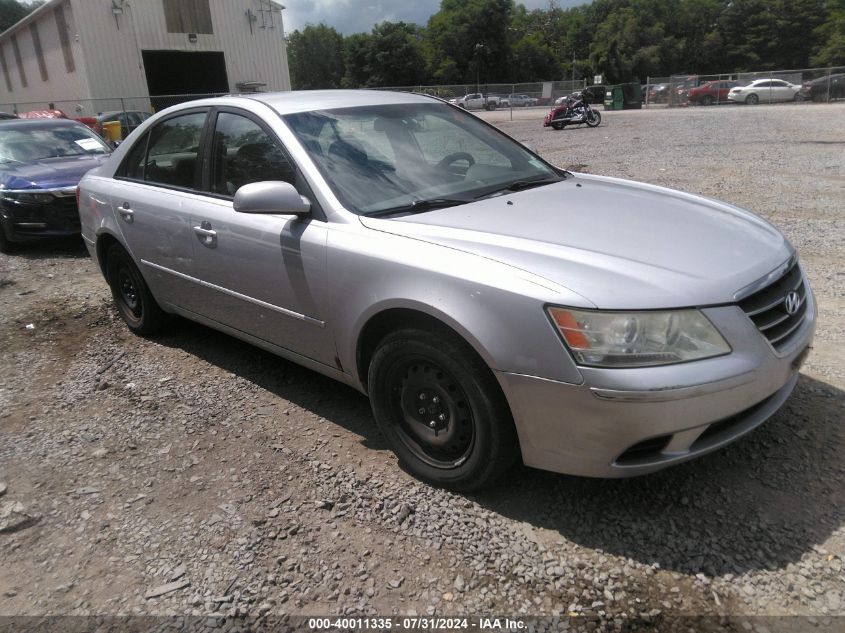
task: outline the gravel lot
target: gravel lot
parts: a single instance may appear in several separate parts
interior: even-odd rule
[[[0,615],[199,615],[209,629],[277,615],[451,614],[564,616],[561,623],[537,622],[551,627],[693,629],[724,626],[742,630],[840,630],[845,616],[845,510],[843,412],[845,408],[845,271],[845,105],[800,105],[605,112],[601,128],[542,129],[542,111],[492,112],[483,115],[560,166],[675,187],[738,203],[777,223],[799,250],[821,307],[816,345],[792,399],[769,423],[724,451],[651,476],[621,481],[588,480],[517,468],[496,490],[461,496],[423,485],[400,470],[374,425],[366,398],[346,387],[201,326],[179,320],[166,336],[146,340],[129,334],[113,310],[105,282],[77,243],[37,246],[0,258],[0,564]],[[721,616],[697,621],[674,616]]]

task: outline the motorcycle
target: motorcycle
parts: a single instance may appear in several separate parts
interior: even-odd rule
[[[550,126],[556,130],[560,130],[569,125],[578,125],[585,124],[590,127],[597,127],[601,122],[601,113],[591,108],[590,104],[580,92],[561,99],[544,118],[544,127]]]

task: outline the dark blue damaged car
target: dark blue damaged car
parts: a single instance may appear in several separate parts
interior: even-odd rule
[[[87,127],[74,121],[58,119],[22,120],[0,121],[0,252],[6,252],[11,245],[40,239],[72,236],[80,234],[80,224],[75,187],[86,172],[102,164],[111,152],[110,147]]]

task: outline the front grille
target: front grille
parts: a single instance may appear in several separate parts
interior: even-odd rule
[[[72,224],[79,224],[80,222],[78,207],[76,201],[75,195],[73,196],[67,196],[57,197],[53,207],[59,210],[59,212],[63,218]]]
[[[739,302],[739,305],[750,318],[758,329],[774,348],[780,351],[788,345],[792,337],[798,330],[806,315],[807,307],[807,289],[797,260],[779,279]],[[786,307],[786,298],[793,291],[797,292],[800,300],[800,306],[794,314],[788,314]]]
[[[73,232],[80,230],[80,219],[75,195],[55,195],[50,203],[26,203],[20,204],[4,203],[6,211],[11,219],[16,231],[26,234],[49,233],[55,231]],[[43,226],[26,226],[39,224]]]

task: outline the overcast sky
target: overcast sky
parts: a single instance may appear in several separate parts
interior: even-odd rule
[[[397,22],[402,21],[423,25],[427,23],[428,18],[439,9],[440,0],[280,0],[286,8],[283,14],[285,32],[289,33],[295,30],[300,30],[309,23],[314,24],[324,22],[346,35],[359,32],[369,32],[376,23],[386,20]],[[517,2],[523,4],[529,9],[544,8],[548,7],[548,0],[522,0]],[[565,8],[586,3],[589,0],[559,0],[558,5]]]

